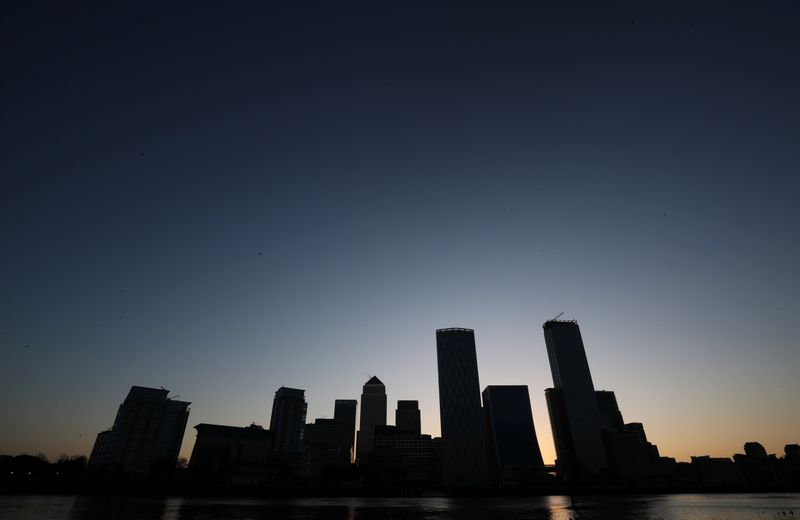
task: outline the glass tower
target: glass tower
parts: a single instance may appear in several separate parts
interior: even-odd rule
[[[543,481],[545,477],[543,461],[536,436],[528,387],[524,385],[487,386],[482,393],[486,419],[487,441],[490,474],[494,482],[503,485],[531,484]]]
[[[442,445],[442,477],[444,486],[454,488],[474,488],[486,486],[487,481],[487,467],[485,441],[485,426],[481,402],[474,331],[469,329],[450,328],[436,330],[440,414]]]
[[[364,384],[361,399],[361,409],[357,448],[358,461],[360,465],[367,464],[375,442],[375,427],[386,425],[387,409],[387,399],[385,385],[374,375]]]
[[[608,464],[601,429],[601,417],[580,331],[576,321],[551,321],[544,322],[543,329],[555,389],[546,390],[547,400],[556,447],[559,473],[568,481],[589,481],[606,474]]]

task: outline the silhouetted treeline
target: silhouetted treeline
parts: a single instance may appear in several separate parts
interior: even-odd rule
[[[34,456],[26,454],[14,456],[0,455],[0,482],[9,483],[20,482],[80,481],[86,476],[87,457],[80,455],[73,456],[61,455],[56,462],[51,462],[42,454]]]

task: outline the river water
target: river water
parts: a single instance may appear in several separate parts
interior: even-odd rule
[[[552,520],[590,519],[599,520],[756,520],[800,518],[800,493],[776,494],[733,494],[575,497],[574,508],[569,498],[564,496],[519,498],[373,498],[267,499],[109,497],[75,496],[28,496],[0,495],[0,520],[86,520],[107,519],[130,520],[296,520],[324,519],[343,520],[484,520],[509,520],[513,519]]]

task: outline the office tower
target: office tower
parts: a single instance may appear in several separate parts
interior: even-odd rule
[[[305,420],[306,420],[307,404],[304,397],[304,390],[285,387],[281,387],[276,391],[273,403],[270,426],[274,436],[272,454],[275,461],[287,462],[290,455],[302,449]]]
[[[800,445],[796,444],[788,444],[784,446],[785,461],[790,461],[796,465],[800,465]]]
[[[746,442],[744,445],[745,454],[736,454],[732,456],[735,463],[739,468],[744,476],[748,484],[752,486],[758,486],[773,485],[782,481],[786,482],[786,475],[779,461],[775,455],[769,455],[763,445],[757,442]]]
[[[458,488],[473,488],[482,487],[487,484],[487,469],[485,435],[485,429],[479,384],[475,339],[473,330],[458,328],[436,330],[440,417],[442,440],[442,480],[445,487]]]
[[[614,391],[597,390],[595,393],[597,400],[601,421],[601,429],[610,432],[620,432],[625,431],[625,427],[623,418],[618,406]]]
[[[355,454],[354,449],[356,425],[356,418],[357,400],[350,400],[338,399],[335,401],[334,416],[334,421],[343,427],[347,428],[349,462],[353,462]]]
[[[315,420],[313,424],[305,424],[304,443],[307,449],[306,465],[310,477],[318,478],[325,474],[341,474],[353,461],[353,450],[355,431],[356,400],[335,400],[334,419],[319,418]]]
[[[387,400],[385,386],[377,377],[373,376],[363,385],[363,392],[361,396],[360,428],[358,435],[357,451],[359,464],[364,464],[368,462],[370,454],[374,446],[375,426],[385,426],[387,413]]]
[[[558,476],[565,481],[576,482],[580,481],[577,468],[571,434],[561,392],[554,388],[546,388],[545,394],[554,446],[556,451],[556,457],[555,464]]]
[[[596,396],[578,324],[574,321],[561,321],[549,320],[543,326],[546,345],[555,388],[546,391],[548,405],[558,458],[557,463],[559,473],[565,480],[574,482],[595,480],[606,473],[608,465],[601,429],[601,419]]]
[[[399,484],[431,484],[435,479],[435,442],[430,435],[422,435],[401,429],[397,426],[387,426],[376,426],[375,445],[372,456],[372,461],[379,471],[376,474],[377,478],[384,483]]]
[[[420,411],[418,405],[418,401],[414,400],[398,400],[395,416],[395,423],[398,430],[419,435],[421,434],[421,422]]]
[[[706,455],[704,456],[691,456],[691,470],[697,480],[702,483],[717,486],[741,486],[747,483],[741,470],[731,458],[723,457],[711,457]]]
[[[305,425],[304,440],[305,451],[304,455],[303,468],[306,474],[312,481],[320,479],[325,475],[329,477],[342,475],[352,462],[352,444],[353,440],[351,428],[347,425],[337,423],[336,419],[318,418],[314,422]]]
[[[492,481],[502,486],[529,485],[544,480],[545,474],[543,461],[536,436],[528,387],[524,385],[517,386],[487,386],[482,393],[486,421],[488,461]]]
[[[197,436],[188,466],[195,481],[235,485],[256,485],[261,484],[270,479],[270,470],[267,464],[269,460],[273,441],[273,432],[255,424],[245,427],[208,424],[203,423],[195,426]]]
[[[663,467],[657,447],[647,441],[643,425],[639,423],[631,423],[625,424],[617,403],[614,391],[595,391],[601,419],[601,428],[604,441],[607,459],[612,475],[619,484],[631,487],[650,485],[663,485],[665,476]]]
[[[571,436],[565,410],[560,392],[554,388],[546,388],[545,395],[554,446],[556,451],[556,466],[558,473],[561,478],[570,479],[577,475],[574,469],[574,460]]]
[[[90,457],[89,464],[93,471],[113,476],[124,476],[133,478],[167,477],[175,468],[189,414],[189,402],[177,401],[168,397],[169,390],[132,386],[126,398],[119,408],[112,427],[106,431],[99,433]]]
[[[781,460],[783,465],[783,472],[787,480],[796,485],[800,485],[800,445],[796,444],[788,444],[784,446],[784,456]]]

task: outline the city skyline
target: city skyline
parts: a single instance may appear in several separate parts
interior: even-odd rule
[[[89,484],[165,486],[182,481],[196,491],[204,486],[296,490],[312,485],[345,489],[394,489],[399,486],[459,493],[492,489],[529,490],[567,486],[577,489],[686,489],[768,489],[800,483],[800,444],[785,444],[783,457],[770,453],[759,441],[744,442],[744,452],[729,457],[691,456],[691,464],[660,455],[658,447],[649,441],[642,422],[625,422],[614,391],[595,389],[577,320],[558,320],[561,314],[542,325],[554,387],[545,390],[551,429],[558,457],[550,470],[543,465],[527,385],[489,385],[481,392],[474,330],[461,327],[435,330],[442,437],[421,434],[419,409],[417,400],[397,400],[395,425],[387,425],[386,386],[374,375],[363,385],[361,416],[357,439],[357,458],[353,459],[353,441],[356,434],[357,400],[335,399],[334,419],[318,418],[307,424],[305,390],[281,386],[275,393],[269,431],[254,422],[247,426],[196,424],[197,437],[188,464],[178,458],[191,403],[169,396],[169,389],[132,386],[109,429],[98,433],[90,456],[61,456],[54,466],[43,455],[2,455],[5,481],[26,484],[55,485],[63,468],[73,481],[85,475]]]
[[[540,445],[552,444],[552,452],[553,460],[543,457],[546,464],[555,464],[555,446],[554,437],[552,430],[551,418],[549,417],[547,408],[545,408],[544,413],[547,424],[547,430],[550,434],[541,439],[542,434],[534,425],[535,437]],[[180,456],[188,459],[188,454],[191,454],[194,444],[194,439],[190,428],[186,431],[180,451]],[[734,452],[730,454],[718,453],[722,450],[713,451],[705,450],[689,449],[692,454],[685,458],[677,457],[678,461],[687,461],[697,456],[702,455],[721,456],[725,458],[730,458]],[[306,418],[306,408],[310,409],[311,404],[303,401],[303,407],[302,418],[303,422],[311,423],[316,419],[321,419],[325,420],[333,418],[332,414],[329,418],[325,413],[324,415],[311,417],[310,412]],[[555,324],[572,325],[577,327],[575,320],[563,320],[559,321],[549,320],[545,323],[545,343],[547,343],[548,331],[547,324],[551,327]],[[276,397],[285,391],[297,393],[302,401],[305,391],[301,389],[289,388],[282,386],[275,392]],[[333,399],[329,404],[333,403],[337,406],[343,402],[359,403],[357,399],[346,399],[339,397],[328,396],[329,400]],[[386,386],[375,376],[371,376],[369,380],[361,388],[365,388],[370,385],[379,385],[385,392]],[[481,393],[493,387],[509,387],[510,384],[506,382],[499,382],[493,385],[491,384],[487,385],[481,384]],[[440,431],[429,431],[425,430],[426,421],[422,421],[422,433],[428,434],[436,437],[441,435]],[[459,328],[448,328],[446,329],[437,329],[437,333],[442,330],[468,331],[471,335],[475,332],[471,329]],[[387,397],[392,394],[388,392],[385,394],[381,394],[384,401],[384,408],[393,401]],[[782,446],[775,450],[771,445],[767,444],[767,452],[781,454]],[[542,422],[541,413],[537,413],[532,409],[534,423]],[[398,406],[402,403],[417,402],[417,400],[409,401],[406,399],[397,399],[394,401]],[[247,424],[233,424],[221,427],[239,427],[244,428]],[[361,422],[359,419],[355,425],[357,434],[360,430]],[[615,394],[604,389],[602,390],[597,390],[597,393],[604,393],[613,395]],[[357,407],[356,416],[362,414],[360,402]],[[675,457],[672,453],[661,452],[661,456]],[[784,445],[794,442],[790,435],[784,443]],[[248,424],[266,424],[256,420],[251,420]],[[580,349],[583,350],[583,345],[580,339],[580,331],[578,330],[578,340],[581,344]],[[269,414],[273,416],[274,422],[274,407],[269,409]],[[751,441],[761,442],[761,438],[755,436]],[[647,421],[647,417],[638,417],[639,420]],[[436,420],[431,422],[439,423],[439,417],[435,417]],[[480,375],[480,361],[478,361],[478,372]],[[210,422],[204,420],[197,423],[202,424]],[[542,388],[541,394],[544,395],[546,389]],[[589,370],[589,367],[585,366],[581,370]],[[162,388],[161,392],[166,396],[166,391]],[[533,394],[533,389],[528,388],[529,392]],[[189,419],[189,424],[193,424],[193,420]],[[542,449],[542,453],[546,453],[547,449]],[[587,374],[589,378],[591,383],[591,375]],[[133,388],[139,388],[139,387],[133,384]],[[59,454],[66,453],[60,450]],[[475,350],[480,353],[480,348]],[[169,398],[174,399],[178,395]],[[389,424],[388,420],[383,423]],[[549,368],[553,370],[553,365]],[[56,459],[52,455],[51,459]],[[555,373],[552,377],[555,379]],[[521,386],[530,386],[526,384]],[[186,441],[189,441],[188,446]],[[363,400],[363,393],[361,397]],[[82,455],[88,455],[88,453]]]
[[[800,417],[791,413],[800,394],[800,350],[794,320],[800,313],[800,179],[799,10],[794,2],[643,2],[476,3],[451,1],[392,4],[232,4],[180,0],[99,6],[26,3],[9,7],[0,21],[2,55],[0,169],[0,453],[87,454],[131,385],[168,388],[193,405],[181,455],[189,457],[194,424],[269,425],[273,395],[280,386],[305,389],[309,418],[333,417],[334,399],[359,399],[363,382],[376,375],[386,384],[388,402],[418,400],[423,433],[440,434],[434,330],[445,326],[475,329],[481,388],[492,385],[527,385],[544,462],[555,460],[544,392],[552,380],[540,324],[560,314],[579,320],[595,389],[613,391],[626,419],[646,424],[648,438],[666,457],[731,456],[747,441],[759,441],[773,454],[796,440]]]

